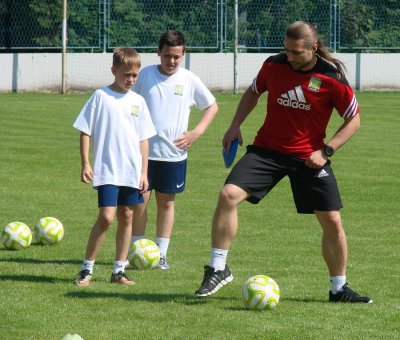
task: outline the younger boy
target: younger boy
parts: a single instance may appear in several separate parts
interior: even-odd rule
[[[91,230],[82,267],[76,278],[75,285],[80,286],[88,286],[91,282],[95,259],[105,239],[106,233],[112,224],[116,213],[118,222],[116,237],[116,253],[113,272],[111,276],[111,283],[134,285],[124,272],[130,242],[132,218],[137,205],[143,202],[142,193],[147,191],[148,185],[147,173],[148,161],[148,139],[156,133],[146,104],[142,97],[130,90],[136,81],[141,64],[140,56],[134,49],[126,48],[116,48],[113,55],[113,64],[111,70],[115,78],[113,84],[97,89],[83,107],[73,126],[80,131],[80,150],[82,167],[81,176],[81,181],[85,183],[93,182],[93,186],[98,192],[98,203],[99,211],[97,219]],[[93,170],[89,162],[89,148],[90,140],[92,140]]]
[[[198,77],[188,70],[180,68],[186,49],[184,35],[180,32],[172,30],[165,32],[160,38],[157,52],[160,59],[160,65],[153,65],[143,68],[139,75],[138,80],[133,90],[144,97],[148,106],[157,134],[149,140],[149,191],[143,194],[145,203],[139,205],[139,210],[133,220],[133,241],[144,237],[147,218],[146,207],[150,198],[151,189],[154,189],[157,203],[157,231],[156,244],[160,247],[161,257],[159,269],[169,269],[166,258],[174,221],[175,194],[185,190],[187,151],[206,130],[216,115],[218,108],[215,98]],[[203,111],[202,118],[192,131],[187,131],[189,119],[190,110],[193,105]]]

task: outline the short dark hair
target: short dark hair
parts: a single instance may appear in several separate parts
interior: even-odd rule
[[[186,45],[184,36],[182,32],[174,30],[168,30],[160,37],[159,41],[158,48],[161,51],[164,46],[168,46],[172,47],[179,46],[183,46],[183,50],[187,49],[186,48]]]

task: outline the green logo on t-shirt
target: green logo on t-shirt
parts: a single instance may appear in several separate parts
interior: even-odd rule
[[[139,115],[139,113],[140,111],[138,106],[132,106],[131,109],[131,115],[135,117],[138,117]]]
[[[174,94],[177,95],[182,96],[183,94],[183,85],[180,85],[176,84],[175,87]]]
[[[308,89],[315,92],[319,92],[320,87],[322,82],[322,80],[316,77],[312,76],[309,82]]]

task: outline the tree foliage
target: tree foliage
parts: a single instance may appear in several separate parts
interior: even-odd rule
[[[221,45],[228,52],[234,45],[234,0],[102,0],[68,0],[68,49],[110,50],[117,46],[129,46],[141,49],[155,49],[160,35],[167,29],[178,29],[185,33],[189,49],[197,49],[218,51]],[[280,49],[282,45],[282,38],[286,25],[297,20],[305,20],[315,23],[321,36],[330,47],[335,37],[338,49],[400,48],[400,5],[398,0],[339,0],[335,1],[317,0],[240,0],[238,17],[239,37],[239,45],[249,50]],[[1,0],[0,5],[0,48],[53,48],[57,49],[61,48],[62,16],[63,0]],[[337,12],[336,7],[332,6],[334,2],[338,4]]]
[[[340,47],[348,48],[357,47],[400,47],[400,6],[397,0],[364,1],[356,0],[342,0],[340,4],[341,8]]]

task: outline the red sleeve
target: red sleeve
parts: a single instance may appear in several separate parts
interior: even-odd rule
[[[346,118],[352,117],[359,113],[359,108],[358,103],[353,91],[350,86],[343,83],[339,82],[338,86],[335,86],[336,90],[333,96],[334,105],[336,109],[341,117]]]
[[[264,92],[268,91],[267,78],[267,73],[268,63],[264,62],[261,68],[256,77],[253,81],[252,85],[252,89],[255,93],[260,94],[264,93]]]

